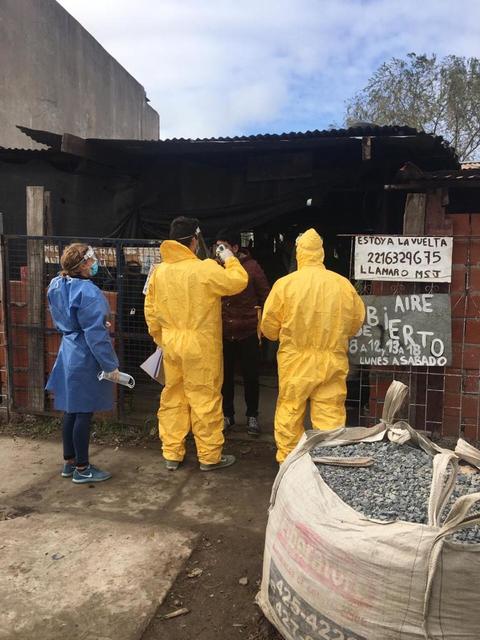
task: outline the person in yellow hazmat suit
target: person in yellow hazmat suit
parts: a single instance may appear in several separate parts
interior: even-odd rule
[[[162,390],[158,415],[160,436],[167,469],[176,470],[185,457],[185,439],[191,429],[194,435],[201,471],[208,471],[229,466],[235,462],[235,456],[221,454],[224,442],[221,387],[223,378],[221,297],[239,294],[248,284],[248,274],[233,253],[223,246],[216,252],[224,267],[212,259],[200,260],[196,255],[199,244],[199,223],[197,219],[180,217],[171,222],[169,239],[161,244],[160,250],[162,261],[153,271],[148,284],[145,302],[145,317],[149,332],[157,345],[162,348],[166,387]]]
[[[313,428],[329,430],[345,425],[346,380],[349,368],[348,357],[348,339],[357,333],[363,323],[365,314],[364,303],[349,281],[342,276],[325,268],[323,243],[322,239],[314,229],[310,229],[297,239],[296,251],[298,270],[278,280],[274,285],[265,303],[261,326],[262,332],[269,340],[280,340],[278,356],[279,393],[275,416],[275,438],[277,446],[277,461],[281,463],[297,444],[304,430],[304,419],[308,399]]]

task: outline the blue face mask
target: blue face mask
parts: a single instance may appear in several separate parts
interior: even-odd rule
[[[90,275],[93,276],[97,275],[98,271],[98,261],[95,261],[90,267]]]

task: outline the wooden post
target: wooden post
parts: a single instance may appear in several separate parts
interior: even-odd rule
[[[53,223],[52,216],[51,195],[51,191],[44,191],[44,199],[45,221],[45,230],[44,232],[47,237],[53,235]]]
[[[407,236],[423,236],[425,232],[426,195],[425,193],[409,193],[407,195],[404,212],[403,234]]]
[[[29,409],[34,412],[43,412],[45,407],[45,391],[44,326],[43,316],[44,312],[44,244],[42,239],[27,239],[27,259],[28,273],[27,294],[28,316],[28,351],[29,385],[28,393]],[[44,186],[28,186],[26,190],[27,206],[27,236],[44,236],[44,215],[45,209]]]

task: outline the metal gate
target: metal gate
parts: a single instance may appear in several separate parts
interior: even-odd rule
[[[53,412],[52,400],[44,390],[48,374],[51,370],[59,348],[61,337],[53,325],[48,308],[46,293],[49,282],[60,271],[60,259],[64,247],[72,242],[85,242],[93,247],[99,259],[99,271],[95,281],[108,299],[112,313],[110,332],[120,361],[120,369],[134,374],[137,383],[135,394],[118,384],[115,410],[112,416],[133,422],[141,421],[157,412],[159,389],[138,366],[155,348],[146,328],[143,311],[144,301],[143,289],[151,265],[159,261],[160,241],[89,238],[4,235],[4,288],[5,330],[7,342],[8,395],[9,409],[15,412],[49,415]]]

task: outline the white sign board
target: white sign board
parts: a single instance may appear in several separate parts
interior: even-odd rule
[[[381,236],[357,236],[355,243],[355,280],[363,280],[429,282],[451,282],[453,237]]]

